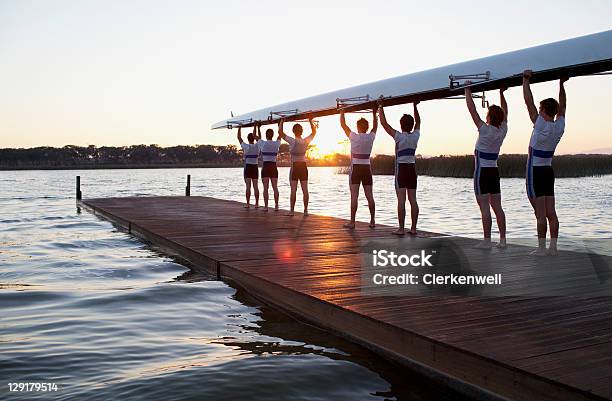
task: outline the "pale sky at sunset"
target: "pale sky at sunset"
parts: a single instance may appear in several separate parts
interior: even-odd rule
[[[235,134],[225,130],[210,131],[210,125],[229,116],[283,102],[341,88],[480,57],[611,29],[612,11],[610,0],[515,2],[415,1],[213,1],[54,1],[0,0],[0,147],[18,147],[79,145],[182,144],[235,144]],[[567,84],[568,102],[566,134],[558,148],[558,154],[612,147],[612,120],[608,111],[612,98],[612,76],[572,78]],[[440,100],[421,103],[422,131],[419,153],[431,155],[472,153],[476,132],[462,100]],[[531,127],[519,88],[511,88],[507,96],[510,108],[509,133],[501,153],[525,153]],[[316,140],[324,150],[343,150],[338,142],[344,138],[336,116],[321,120],[320,137]],[[558,95],[557,82],[534,85],[535,99]],[[381,131],[374,153],[392,153],[393,141]],[[386,115],[395,126],[401,113],[412,110],[412,105],[390,108]],[[498,103],[498,93],[491,93],[491,100]]]

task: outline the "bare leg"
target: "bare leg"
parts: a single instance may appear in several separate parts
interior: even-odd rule
[[[558,235],[559,231],[559,223],[558,218],[556,213],[555,202],[555,196],[545,196],[546,216],[550,229],[550,238],[551,236],[550,245],[548,250],[548,254],[555,257],[558,253],[557,244]]]
[[[259,196],[258,179],[251,179],[254,191],[255,199],[255,208],[259,208]]]
[[[289,216],[293,216],[294,214],[295,205],[296,201],[296,196],[298,181],[296,180],[291,180],[290,183],[290,188],[291,186],[290,193],[290,209]]]
[[[481,195],[476,195],[476,200],[480,209],[482,222],[483,232],[483,241],[475,247],[477,248],[484,249],[489,249],[492,247],[491,240],[491,233],[492,219],[490,211],[489,194],[483,194]]]
[[[263,184],[263,189],[264,207],[264,211],[268,211],[269,190],[270,177],[264,177],[262,178]]]
[[[359,189],[359,184],[349,184],[350,192],[350,214],[351,212],[350,222],[346,223],[344,227],[352,229],[355,227],[355,221],[358,203]]]
[[[278,179],[276,178],[271,178],[271,179],[274,195],[275,209],[273,210],[278,211],[279,209],[279,198],[278,183]]]
[[[408,195],[408,199],[411,207],[411,229],[410,231],[411,235],[416,235],[417,231],[416,230],[418,219],[419,211],[419,207],[417,201],[416,193],[416,189],[408,189],[407,191]]]
[[[396,189],[396,193],[398,204],[397,202],[398,222],[398,230],[391,232],[396,235],[400,235],[400,236],[405,234],[405,216],[406,212],[405,208],[406,198],[406,188],[400,188]]]
[[[501,199],[501,194],[491,194],[489,199],[491,207],[495,215],[500,235],[500,240],[497,246],[500,248],[504,248],[507,246],[506,241],[506,221],[505,212],[503,211]]]
[[[532,204],[534,207],[536,218],[537,223],[538,249],[531,253],[536,256],[546,256],[546,241],[547,227],[546,204],[545,197],[541,196],[532,200]]]
[[[303,195],[304,213],[305,216],[309,215],[308,214],[309,192],[308,189],[308,181],[301,180],[300,183]]]
[[[246,204],[244,207],[246,208],[250,208],[251,187],[251,179],[249,178],[244,178],[245,183],[246,187]]]
[[[375,203],[373,195],[373,186],[371,185],[365,186],[364,184],[364,192],[368,203],[368,207],[370,212],[371,217],[369,227],[370,225],[370,229],[375,227]]]

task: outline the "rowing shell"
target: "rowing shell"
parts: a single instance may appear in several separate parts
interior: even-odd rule
[[[446,98],[462,94],[467,80],[471,81],[473,91],[484,91],[506,87],[522,85],[522,70],[533,69],[532,83],[559,79],[562,75],[577,76],[603,73],[612,70],[612,30],[602,32],[496,55],[427,70],[343,89],[265,108],[238,116],[213,124],[212,129],[253,126],[258,121],[264,124],[277,123],[281,118],[291,121],[337,114],[342,109],[349,112],[375,108],[379,98],[383,97],[383,105],[390,106],[419,101]]]

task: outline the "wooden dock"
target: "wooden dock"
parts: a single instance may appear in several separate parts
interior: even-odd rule
[[[81,200],[78,204],[144,239],[181,256],[198,269],[205,270],[236,283],[258,298],[305,320],[371,348],[384,355],[427,374],[445,378],[446,382],[467,391],[482,391],[481,395],[491,394],[512,400],[612,400],[612,297],[435,297],[431,296],[379,297],[365,296],[361,290],[361,240],[389,238],[391,227],[380,226],[373,230],[364,223],[358,223],[355,231],[342,229],[345,220],[317,215],[288,217],[283,210],[279,212],[244,209],[240,203],[205,197],[141,197]],[[503,254],[496,255],[505,274],[517,278],[533,275],[534,281],[547,279],[538,270],[539,259],[528,255],[529,248],[511,245]],[[571,286],[583,279],[572,272],[580,270],[559,263],[558,268],[566,272],[564,285]],[[428,239],[404,237],[406,241],[424,241]],[[611,258],[602,257],[609,267]],[[437,235],[423,232],[423,237]]]

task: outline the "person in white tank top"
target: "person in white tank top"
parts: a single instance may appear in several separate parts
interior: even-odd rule
[[[353,132],[346,123],[344,110],[341,110],[340,117],[340,124],[351,144],[351,165],[349,175],[349,184],[351,199],[351,215],[350,222],[345,224],[346,228],[354,229],[358,202],[360,184],[363,184],[364,191],[368,204],[371,217],[369,227],[375,228],[375,205],[372,187],[373,183],[370,162],[371,151],[376,134],[378,123],[376,109],[372,109],[373,121],[372,130],[368,133],[369,124],[367,120],[363,118],[357,121],[357,133]]]
[[[268,212],[269,194],[269,184],[272,183],[275,205],[274,212],[279,210],[278,172],[277,167],[277,154],[278,156],[281,141],[280,134],[276,140],[273,140],[274,131],[269,128],[266,131],[266,139],[262,141],[261,132],[261,124],[257,123],[257,144],[260,150],[263,163],[262,171],[261,173],[263,185],[264,211]]]
[[[413,103],[414,118],[408,114],[404,114],[400,120],[401,132],[396,130],[388,124],[381,101],[379,103],[379,114],[381,125],[390,136],[394,139],[395,145],[396,160],[395,167],[395,187],[398,204],[397,208],[398,212],[398,221],[399,225],[398,229],[392,232],[395,235],[403,236],[405,233],[405,221],[406,209],[405,211],[406,197],[409,201],[411,210],[411,225],[410,234],[414,235],[418,234],[416,230],[419,212],[419,209],[416,196],[417,190],[417,178],[415,164],[416,159],[415,156],[420,134],[421,119],[417,106],[418,102]]]
[[[248,144],[244,142],[241,135],[241,127],[238,127],[237,138],[243,151],[244,159],[244,179],[246,187],[246,203],[245,208],[250,208],[251,187],[252,185],[255,197],[255,208],[259,208],[258,169],[258,159],[260,151],[258,146],[255,142],[256,134],[256,128],[254,127],[253,132],[247,135]]]
[[[293,216],[296,200],[298,180],[302,188],[304,209],[304,216],[308,216],[308,204],[309,200],[308,181],[308,172],[305,155],[309,145],[315,137],[317,132],[317,128],[312,118],[308,118],[311,129],[311,133],[307,138],[302,138],[303,128],[300,123],[294,124],[292,131],[295,137],[291,137],[285,134],[283,130],[284,119],[279,120],[279,136],[290,144],[291,156],[290,183],[291,190],[290,195],[290,209],[289,216]]]
[[[532,253],[537,256],[558,255],[557,242],[559,231],[559,223],[556,211],[554,191],[554,171],[552,165],[552,161],[555,149],[565,131],[566,95],[564,84],[570,77],[564,76],[559,80],[559,100],[548,98],[541,101],[539,111],[536,107],[530,87],[530,80],[533,74],[531,70],[524,70],[523,75],[523,92],[524,98],[530,118],[534,125],[528,148],[528,155],[526,173],[526,188],[528,197],[535,213],[537,224],[538,248]],[[547,228],[550,227],[550,246],[546,249]]]
[[[500,177],[497,165],[497,160],[501,146],[508,130],[507,124],[508,108],[504,95],[505,87],[500,88],[500,100],[501,106],[493,105],[489,106],[486,118],[486,122],[481,120],[473,100],[470,85],[471,81],[466,81],[465,95],[467,107],[472,119],[478,130],[478,136],[475,146],[474,157],[475,161],[474,180],[474,189],[477,203],[481,213],[483,232],[483,241],[475,247],[482,249],[488,249],[492,248],[491,237],[492,220],[491,208],[495,215],[500,237],[497,247],[506,249],[506,220],[505,213],[502,207],[501,198]]]

